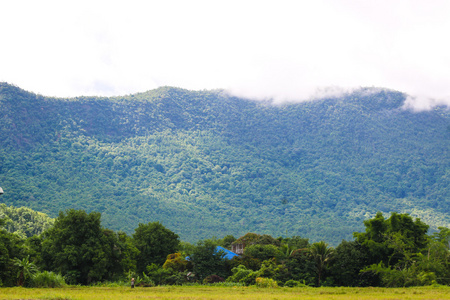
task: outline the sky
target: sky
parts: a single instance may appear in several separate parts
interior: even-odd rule
[[[258,1],[235,0],[142,1],[132,0],[122,1],[70,0],[47,1],[0,0],[0,80],[46,96],[67,97],[98,95],[115,96],[147,91],[162,86],[174,86],[193,90],[214,89],[225,89],[234,95],[257,99],[273,99],[278,102],[287,101],[303,101],[364,87],[388,88],[409,94],[407,102],[410,107],[417,110],[429,109],[437,105],[450,105],[450,1],[360,0]]]

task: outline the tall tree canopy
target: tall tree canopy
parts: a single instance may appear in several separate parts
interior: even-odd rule
[[[168,255],[177,251],[180,243],[178,235],[166,228],[159,222],[150,222],[147,224],[140,223],[136,229],[133,235],[134,242],[136,247],[140,252],[137,258],[137,271],[142,272],[146,270],[146,267],[152,264],[163,265]]]
[[[365,232],[359,233],[354,233],[356,240],[368,249],[371,255],[372,264],[382,262],[388,266],[393,266],[399,263],[406,263],[426,248],[428,241],[427,233],[429,226],[422,222],[418,217],[415,221],[409,214],[400,214],[393,212],[389,218],[385,219],[382,213],[378,212],[374,218],[364,221],[364,224],[366,228]]]
[[[101,214],[97,212],[86,213],[86,211],[70,209],[60,213],[53,227],[43,233],[42,252],[43,261],[47,269],[54,270],[63,274],[69,283],[77,283],[86,284],[97,281],[109,279],[117,272],[123,272],[124,270],[117,269],[120,264],[120,258],[127,257],[126,253],[136,251],[131,248],[124,238],[120,242],[112,231],[102,229],[100,221]],[[123,262],[128,267],[130,267],[130,263]]]

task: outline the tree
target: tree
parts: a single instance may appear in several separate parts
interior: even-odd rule
[[[219,241],[220,246],[221,246],[227,249],[231,249],[231,247],[232,243],[237,239],[232,235],[227,235]]]
[[[223,278],[228,277],[229,273],[227,266],[227,261],[224,257],[223,251],[217,251],[217,245],[213,241],[209,240],[205,240],[203,241],[199,241],[193,251],[189,257],[193,264],[193,272],[198,278],[202,280],[208,276],[213,275],[217,275]]]
[[[318,286],[322,285],[321,284],[322,277],[327,266],[331,260],[334,251],[333,248],[329,247],[328,244],[323,241],[319,241],[321,242],[313,243],[310,247],[310,251],[313,258],[315,262],[316,267],[317,277]]]
[[[23,286],[25,282],[35,274],[38,272],[36,265],[29,260],[29,256],[26,257],[21,260],[17,258],[13,259],[14,264],[18,269],[17,277],[18,279],[18,284],[19,286]]]
[[[140,274],[145,271],[146,267],[154,263],[160,266],[163,265],[168,255],[177,251],[180,245],[179,236],[170,230],[166,228],[159,222],[150,222],[147,224],[140,223],[133,234],[133,240],[136,247],[140,252],[137,256],[137,270]]]
[[[330,269],[334,284],[338,286],[375,286],[379,284],[379,279],[377,275],[369,272],[360,273],[367,266],[369,254],[366,248],[356,241],[347,241],[343,240],[335,249],[334,254],[334,258],[331,264]]]
[[[291,278],[297,281],[302,282],[308,285],[316,285],[316,269],[315,262],[312,257],[311,252],[307,249],[298,249],[293,252],[288,258],[285,263],[286,268],[287,267],[290,274]]]
[[[122,278],[127,273],[136,271],[136,258],[139,252],[133,243],[131,238],[123,232],[114,233],[114,231],[107,229],[102,229],[102,242],[103,248],[108,259],[105,267],[107,271],[106,278],[114,280]]]
[[[166,260],[162,267],[165,269],[171,269],[175,271],[182,272],[186,270],[188,263],[188,261],[180,254],[182,253],[176,252],[178,253],[173,253],[168,255]]]
[[[424,258],[423,253],[428,249],[430,239],[426,234],[428,230],[428,226],[419,219],[413,220],[413,218],[407,214],[400,214],[393,212],[388,220],[383,217],[382,213],[378,212],[374,218],[363,222],[367,229],[362,233],[354,233],[357,242],[367,249],[368,258],[366,267],[361,270],[362,274],[378,275],[383,285],[390,287],[430,284],[436,279],[434,271],[440,270],[428,257]],[[439,251],[432,253],[441,253]]]
[[[257,244],[253,244],[255,245],[250,245],[245,248],[244,252],[244,256],[246,256],[254,258],[259,260],[260,262],[274,258],[279,258],[283,256],[283,254],[275,245],[269,244],[263,244],[265,245]]]
[[[291,237],[283,238],[279,238],[281,242],[281,244],[284,244],[289,246],[289,248],[296,250],[296,249],[300,249],[307,248],[309,245],[309,239],[307,238],[303,238],[299,236],[293,236]]]
[[[100,223],[100,213],[92,212],[88,214],[82,210],[78,210],[70,209],[65,212],[61,212],[56,220],[53,227],[43,233],[42,252],[43,259],[48,269],[59,272],[65,276],[68,283],[76,283],[87,284],[101,280],[106,279],[109,271],[108,266],[111,257],[108,256],[108,243],[105,243],[104,235]]]
[[[359,243],[367,248],[370,254],[370,264],[377,264],[381,262],[386,266],[399,266],[406,267],[413,262],[415,256],[426,248],[429,240],[426,234],[429,226],[422,222],[418,218],[414,221],[408,214],[400,214],[393,212],[389,219],[385,219],[380,211],[374,218],[363,222],[366,228],[364,233],[354,233],[355,238]]]
[[[24,248],[23,247],[23,240],[16,235],[6,232],[2,227],[5,223],[4,219],[0,219],[0,282],[0,286],[11,286],[15,284],[13,263],[13,259],[23,257]]]

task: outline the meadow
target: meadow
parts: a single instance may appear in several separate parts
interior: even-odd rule
[[[38,288],[0,288],[0,299],[56,299],[60,300],[67,299],[106,299],[110,300],[119,299],[197,299],[201,300],[212,299],[242,299],[263,300],[318,299],[439,299],[450,299],[450,287],[443,286],[402,288],[358,288],[338,287],[330,288],[326,287],[316,288],[305,287],[299,288],[258,288],[253,286],[247,287],[185,286],[163,286],[147,288],[138,287],[133,289],[126,287],[72,287],[48,289]]]

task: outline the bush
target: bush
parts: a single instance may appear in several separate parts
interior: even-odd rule
[[[207,277],[203,280],[204,285],[205,284],[209,284],[214,283],[223,282],[225,281],[224,278],[221,277],[217,275],[211,275]]]
[[[295,280],[289,280],[285,282],[284,286],[287,287],[295,287],[299,286],[299,282]]]
[[[277,288],[278,286],[277,282],[274,280],[270,278],[257,277],[256,280],[256,286],[260,288]]]
[[[232,269],[232,271],[233,275],[229,276],[226,281],[229,282],[240,282],[240,280],[244,278],[254,271],[247,269],[244,265],[240,265]]]
[[[258,271],[253,271],[248,269],[243,265],[239,265],[239,266],[232,269],[232,271],[233,275],[229,276],[226,280],[228,282],[237,282],[242,283],[246,285],[251,285],[255,283],[255,280],[258,276]]]
[[[62,287],[66,285],[66,283],[63,276],[62,275],[53,273],[53,272],[44,271],[42,272],[36,273],[32,278],[31,283],[31,287],[46,288],[51,288]]]
[[[142,277],[141,277],[138,275],[135,280],[135,286],[146,287],[151,287],[155,286],[155,284],[153,280],[148,276],[144,273],[142,273]]]

